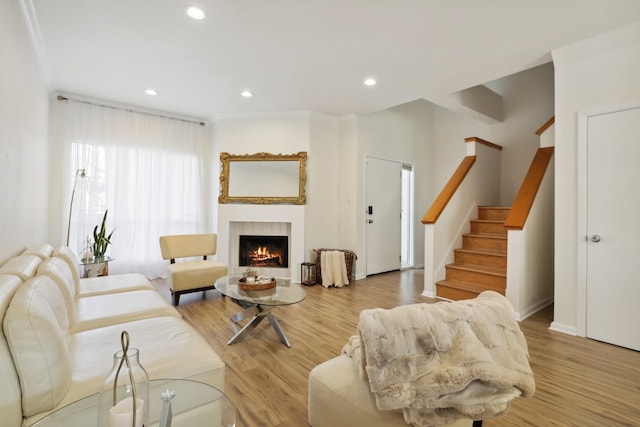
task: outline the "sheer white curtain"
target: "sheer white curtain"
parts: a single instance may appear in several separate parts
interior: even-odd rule
[[[60,179],[63,197],[67,201],[72,188],[72,177],[77,169],[85,169],[87,177],[79,180],[74,201],[69,245],[80,255],[85,245],[86,236],[91,236],[95,225],[99,225],[105,210],[108,210],[107,231],[115,230],[107,254],[116,259],[109,267],[111,273],[140,272],[151,278],[165,276],[167,263],[161,259],[158,240],[162,234],[210,232],[212,223],[209,206],[212,186],[211,137],[210,127],[193,122],[75,100],[61,101],[53,100],[52,138],[58,151],[56,160],[61,167]]]

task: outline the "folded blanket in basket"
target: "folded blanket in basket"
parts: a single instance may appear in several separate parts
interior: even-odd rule
[[[367,379],[379,409],[387,410],[402,409],[406,421],[416,426],[445,425],[462,418],[481,419],[505,415],[514,396],[530,397],[535,391],[535,383],[529,363],[526,341],[513,314],[513,308],[506,298],[494,291],[487,291],[470,300],[401,306],[390,310],[378,309],[361,311],[357,337],[352,337],[342,351],[353,357],[363,379]]]
[[[321,251],[321,258],[322,284],[325,288],[334,285],[337,287],[342,287],[349,284],[349,279],[347,275],[347,272],[344,252],[340,251]]]

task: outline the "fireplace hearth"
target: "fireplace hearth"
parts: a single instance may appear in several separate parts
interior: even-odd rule
[[[284,268],[288,268],[288,236],[243,235],[239,235],[239,266],[244,267]]]

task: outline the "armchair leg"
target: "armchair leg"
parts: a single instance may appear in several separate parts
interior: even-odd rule
[[[173,304],[174,306],[178,306],[179,305],[180,293],[181,292],[178,292],[171,290],[171,294],[173,298]]]

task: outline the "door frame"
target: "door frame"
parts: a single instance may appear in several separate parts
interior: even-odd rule
[[[362,209],[361,217],[362,219],[361,223],[363,232],[363,251],[365,255],[363,261],[365,273],[365,278],[368,274],[366,266],[368,259],[368,238],[367,219],[368,221],[367,212],[367,160],[370,158],[397,163],[401,165],[406,164],[411,164],[414,169],[415,174],[415,164],[392,158],[385,157],[377,155],[371,155],[365,153],[363,157],[363,174]],[[401,229],[399,233],[403,233]],[[413,234],[411,238],[413,241]],[[398,207],[401,209],[402,206]]]
[[[586,337],[587,313],[587,247],[588,243],[587,228],[587,163],[588,141],[588,121],[590,117],[636,109],[640,108],[640,103],[621,106],[604,108],[591,110],[587,112],[578,112],[577,119],[578,123],[577,158],[577,220],[576,224],[577,230],[577,272],[576,295],[576,336]]]

